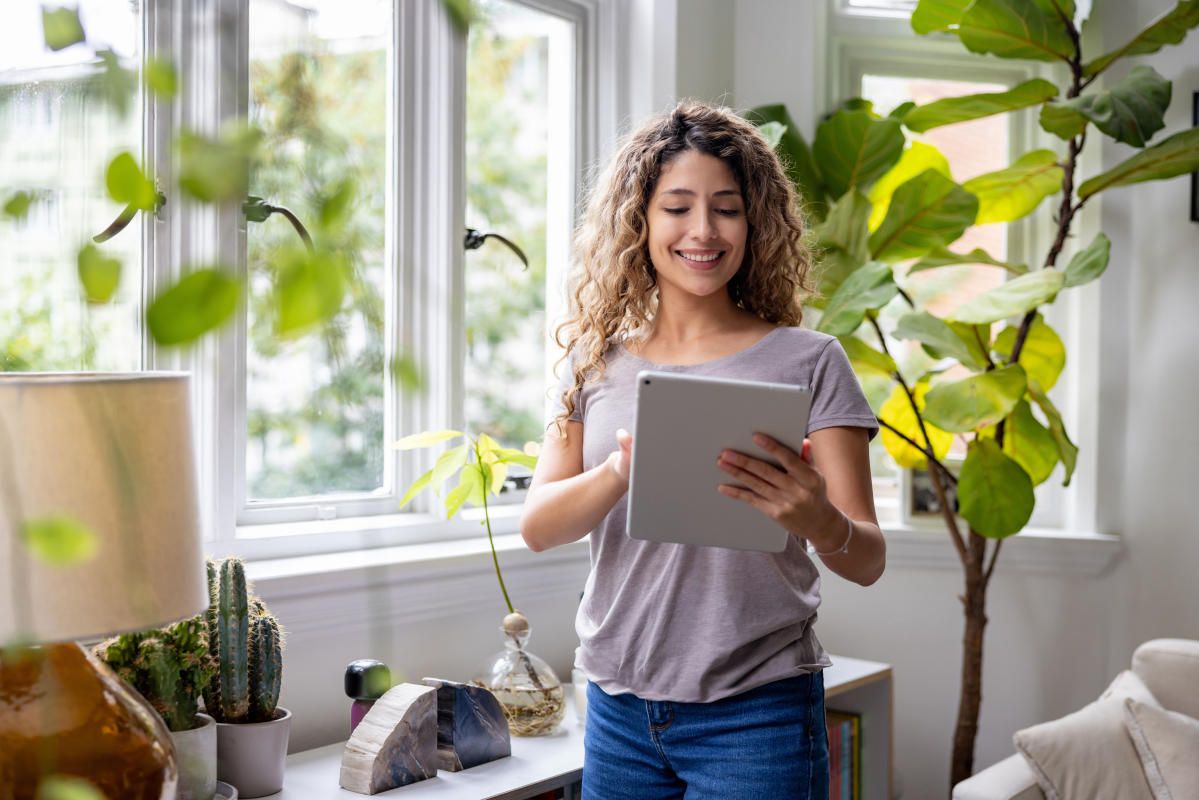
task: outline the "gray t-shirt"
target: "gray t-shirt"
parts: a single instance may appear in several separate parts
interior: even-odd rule
[[[609,694],[631,693],[648,700],[707,703],[775,681],[831,665],[812,629],[820,599],[818,571],[801,540],[793,536],[780,554],[634,540],[625,535],[626,494],[590,535],[591,569],[575,623],[580,642],[578,664],[592,681]],[[600,382],[583,385],[570,419],[583,423],[583,466],[586,471],[603,462],[616,447],[616,429],[633,430],[637,372],[646,369],[808,386],[813,391],[808,432],[832,426],[866,427],[874,436],[878,426],[841,346],[834,337],[801,328],[778,327],[745,351],[697,365],[658,365],[635,356],[616,344],[607,352],[605,373]],[[558,404],[571,377],[565,367],[554,399]]]

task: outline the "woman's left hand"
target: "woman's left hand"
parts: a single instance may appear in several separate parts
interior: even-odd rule
[[[821,532],[829,530],[840,512],[829,499],[824,476],[810,461],[810,440],[804,439],[802,455],[764,434],[755,433],[754,442],[772,455],[782,468],[733,450],[722,450],[717,465],[739,482],[742,487],[722,483],[718,488],[722,494],[751,504],[793,534],[805,539],[820,538]]]

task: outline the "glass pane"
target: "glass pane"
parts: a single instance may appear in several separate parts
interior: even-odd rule
[[[295,339],[280,340],[273,333],[274,318],[267,302],[272,252],[301,244],[297,233],[280,213],[248,226],[249,328],[246,357],[246,496],[250,502],[350,493],[367,493],[385,488],[384,445],[385,338],[384,331],[387,121],[387,74],[390,57],[391,3],[386,0],[307,0],[303,5],[265,0],[250,1],[250,119],[264,131],[265,162],[251,179],[251,193],[294,212],[305,225],[350,261],[350,283],[341,310],[330,323]],[[345,224],[316,231],[320,207],[346,180],[354,186],[353,199]]]
[[[1009,121],[1005,114],[933,129],[923,134],[906,133],[913,139],[935,146],[948,161],[953,178],[960,184],[978,175],[1002,169],[1009,165]],[[1002,269],[983,265],[959,265],[906,274],[909,263],[897,265],[896,278],[918,306],[940,316],[949,313],[967,300],[1004,282],[1006,275]],[[862,80],[862,97],[872,102],[879,113],[886,113],[907,100],[923,105],[943,98],[969,94],[1001,92],[1009,88],[1004,84],[865,74]],[[968,252],[978,247],[1001,261],[1007,254],[1007,226],[1003,222],[973,226],[949,248],[956,252]],[[914,340],[887,342],[892,354],[898,357],[906,375],[919,375],[933,362]],[[898,300],[886,308],[880,316],[883,330],[892,330],[900,316],[909,310],[904,301]],[[877,438],[874,449],[874,464],[878,467],[889,460]],[[964,442],[958,436],[951,451],[951,456],[965,456]],[[885,394],[893,387],[885,380]]]
[[[78,11],[90,41],[53,52],[44,47],[40,3],[35,0],[6,0],[0,35],[0,207],[19,190],[33,194],[27,215],[19,221],[0,215],[0,249],[4,264],[0,288],[0,370],[135,370],[141,366],[139,332],[142,262],[139,222],[99,247],[104,256],[122,261],[122,279],[110,304],[90,305],[84,301],[76,264],[79,249],[115,219],[123,209],[108,198],[104,178],[107,163],[119,152],[127,151],[141,161],[142,112],[135,93],[122,114],[107,98],[95,49],[112,49],[123,67],[136,69],[140,62],[140,3],[136,0],[83,0]]]
[[[495,239],[488,239],[480,249],[466,252],[466,333],[465,418],[468,428],[487,432],[505,444],[516,446],[542,437],[547,375],[546,301],[547,263],[565,266],[572,219],[571,147],[574,138],[571,88],[574,80],[573,25],[558,18],[503,0],[480,3],[485,22],[472,26],[469,37],[466,160],[467,194],[466,225],[483,233],[495,232],[515,242],[529,258],[526,270],[515,254]]]

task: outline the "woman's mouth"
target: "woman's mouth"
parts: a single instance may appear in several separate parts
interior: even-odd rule
[[[680,257],[692,267],[698,269],[713,269],[719,264],[724,255],[724,251],[676,251],[676,254]]]

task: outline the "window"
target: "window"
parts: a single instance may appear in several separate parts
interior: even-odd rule
[[[477,18],[464,36],[441,3],[430,0],[218,0],[202,4],[146,4],[139,0],[81,0],[80,14],[89,42],[50,54],[42,45],[41,2],[17,0],[0,35],[0,191],[32,190],[32,204],[20,220],[0,219],[0,242],[10,265],[0,297],[0,369],[187,369],[193,372],[202,501],[211,552],[263,557],[480,534],[476,523],[438,521],[430,497],[399,514],[398,497],[437,453],[396,451],[390,443],[410,432],[445,427],[484,431],[515,446],[539,437],[551,364],[546,327],[555,307],[550,291],[567,266],[580,167],[596,158],[597,119],[616,120],[615,111],[599,112],[600,98],[616,96],[596,65],[600,40],[613,41],[611,11],[596,0],[491,0],[475,3]],[[213,136],[235,120],[247,120],[263,131],[262,158],[250,176],[251,207],[274,209],[264,218],[233,201],[217,207],[170,196],[157,214],[143,214],[103,247],[124,263],[116,301],[95,307],[83,301],[74,265],[78,248],[122,211],[104,197],[103,169],[115,152],[128,151],[169,189],[177,134]],[[233,321],[189,350],[156,347],[141,330],[146,301],[188,270],[218,264],[245,275],[245,294]],[[276,318],[265,292],[279,253],[304,245],[289,216],[346,263],[346,295],[334,319],[296,336],[276,337]],[[110,47],[121,65],[137,69],[145,57],[169,59],[180,72],[180,92],[171,102],[133,98],[124,115],[102,99],[104,65],[92,45]],[[528,269],[494,236],[470,252],[464,249],[466,227],[506,237],[528,254]],[[402,387],[391,371],[421,374],[420,390]]]
[[[52,53],[43,46],[41,5],[31,0],[7,3],[0,38],[0,203],[19,191],[29,192],[32,200],[23,218],[0,220],[0,249],[5,259],[4,291],[0,293],[0,370],[136,370],[142,365],[140,335],[142,250],[136,227],[104,245],[104,256],[121,260],[125,275],[113,303],[89,306],[82,294],[76,268],[78,249],[112,222],[122,210],[104,192],[103,175],[110,158],[123,151],[141,158],[144,110],[137,95],[110,97],[103,64],[93,48],[82,43]],[[114,53],[119,65],[136,70],[142,60],[142,3],[125,0],[85,0],[78,9],[82,23]]]

